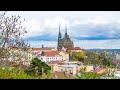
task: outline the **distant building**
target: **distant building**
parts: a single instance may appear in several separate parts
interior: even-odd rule
[[[117,53],[116,55],[116,59],[119,60],[120,60],[120,53]]]
[[[118,52],[107,52],[107,57],[109,57],[113,60],[120,60],[120,53]]]
[[[115,60],[116,58],[116,53],[114,52],[107,52],[107,57],[112,58],[110,59]]]

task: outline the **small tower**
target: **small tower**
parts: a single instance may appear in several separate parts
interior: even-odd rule
[[[44,48],[44,45],[42,43],[42,48]]]

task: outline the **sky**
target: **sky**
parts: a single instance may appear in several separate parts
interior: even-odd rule
[[[20,15],[22,20],[23,19],[25,18],[25,22],[23,24],[28,32],[23,38],[29,42],[32,48],[33,47],[41,47],[42,45],[42,44],[46,47],[57,47],[57,40],[59,28],[59,24],[60,24],[61,34],[62,32],[62,37],[64,37],[65,31],[65,25],[67,25],[68,33],[71,39],[74,43],[74,46],[78,46],[85,49],[120,49],[120,11],[8,11],[6,15],[8,16],[15,15]]]

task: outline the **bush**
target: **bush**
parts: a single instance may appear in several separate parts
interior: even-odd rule
[[[26,74],[23,69],[12,68],[8,67],[0,67],[0,79],[31,79],[35,78],[31,75]]]

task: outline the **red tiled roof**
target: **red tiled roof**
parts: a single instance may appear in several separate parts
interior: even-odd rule
[[[32,48],[32,50],[51,50],[51,48]]]
[[[57,60],[59,61],[54,60],[47,63],[50,64],[59,64],[63,61],[61,60]]]
[[[74,76],[70,74],[65,74],[64,72],[60,72],[56,71],[54,73],[53,71],[53,76],[57,76],[57,78],[60,78],[61,75],[65,75],[64,76],[69,78],[72,79],[74,78]]]
[[[59,55],[59,52],[57,51],[49,51],[51,52],[47,52],[46,55],[47,56],[52,56]]]
[[[112,63],[112,65],[116,66],[119,62],[120,64],[120,60],[113,60]]]
[[[70,50],[81,50],[81,48],[79,47],[72,47],[74,48],[70,48]]]
[[[102,70],[108,70],[105,68],[96,68],[95,72],[98,73]]]
[[[67,52],[60,50],[62,51],[51,51],[46,53],[45,55],[48,56],[52,56],[59,55],[60,52],[62,52],[66,54],[69,54]]]

